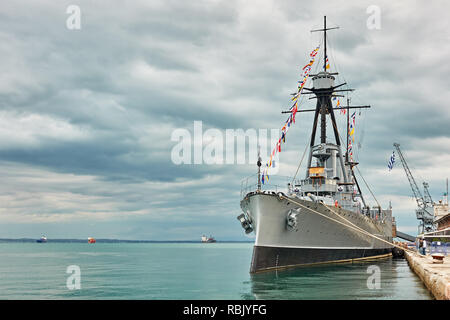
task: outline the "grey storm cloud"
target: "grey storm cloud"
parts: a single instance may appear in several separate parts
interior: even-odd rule
[[[329,55],[332,68],[340,73],[337,80],[357,90],[352,96],[352,104],[371,104],[371,109],[358,114],[357,137],[361,147],[356,150],[363,173],[384,207],[391,200],[400,225],[410,232],[416,224],[408,183],[399,163],[389,175],[386,165],[394,140],[400,143],[419,178],[429,181],[435,200],[441,195],[448,169],[450,137],[448,127],[450,113],[445,104],[448,98],[449,9],[445,0],[426,4],[422,1],[377,2],[363,1],[351,5],[344,1],[316,3],[293,1],[78,1],[81,11],[81,30],[68,30],[66,9],[73,1],[41,1],[4,2],[0,6],[0,150],[1,171],[5,178],[1,188],[0,231],[7,237],[38,236],[44,232],[50,237],[84,237],[86,232],[112,238],[141,239],[196,239],[201,233],[213,233],[221,239],[245,239],[235,218],[239,211],[239,195],[241,179],[255,173],[256,165],[176,165],[171,161],[172,133],[177,127],[192,131],[194,121],[203,121],[204,129],[280,128],[286,117],[279,112],[289,107],[289,94],[294,91],[309,52],[322,38],[309,30],[321,27],[323,15],[327,14],[329,25],[341,28],[329,32]],[[280,159],[284,174],[293,176],[311,131],[312,114],[298,114],[297,124],[290,131]],[[375,4],[381,9],[381,30],[369,30],[366,26],[368,6]],[[304,108],[315,107],[312,99],[304,104]],[[343,135],[344,118],[337,115]]]

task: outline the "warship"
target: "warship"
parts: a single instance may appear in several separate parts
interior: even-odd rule
[[[255,178],[256,182],[249,189],[247,180],[241,191],[240,206],[243,212],[237,217],[247,234],[254,233],[255,237],[250,272],[253,273],[291,267],[328,263],[335,263],[389,257],[392,253],[392,242],[393,230],[391,206],[383,211],[380,205],[369,207],[366,202],[355,174],[355,168],[359,171],[349,149],[351,123],[349,113],[353,109],[370,108],[370,106],[350,106],[347,97],[347,106],[333,107],[332,101],[337,96],[342,96],[343,92],[354,90],[341,88],[347,83],[335,85],[336,73],[330,72],[327,54],[327,31],[336,28],[327,28],[325,16],[323,29],[313,30],[323,32],[323,72],[321,65],[317,73],[308,75],[312,80],[312,88],[303,87],[299,88],[298,94],[309,94],[310,99],[317,99],[315,110],[292,109],[283,113],[314,112],[314,117],[308,150],[305,179],[288,179],[283,192],[278,185],[271,189],[271,184],[263,180],[267,172],[261,174],[261,158],[258,154],[258,173]],[[347,113],[347,141],[341,142],[334,110],[346,108]],[[332,139],[327,139],[327,119],[331,124]],[[320,125],[320,140],[316,142],[316,131]],[[346,146],[345,155],[342,151]]]

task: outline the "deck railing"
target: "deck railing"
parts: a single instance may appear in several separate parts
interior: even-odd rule
[[[295,184],[300,184],[300,180],[297,179],[293,180],[293,177],[277,175],[269,176],[269,180],[265,179],[264,183],[265,184],[261,183],[261,191],[273,191],[277,192],[279,191],[288,192],[288,185],[294,181],[292,188],[295,189]],[[257,174],[255,174],[243,179],[241,182],[241,194],[240,192],[241,199],[248,193],[257,190],[258,186],[258,178]]]

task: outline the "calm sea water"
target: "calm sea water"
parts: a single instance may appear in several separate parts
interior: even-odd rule
[[[81,243],[48,243],[44,244],[32,243],[0,243],[0,299],[432,299],[425,287],[409,268],[406,261],[389,259],[375,262],[302,268],[254,275],[248,274],[252,251],[252,243],[216,243],[212,244],[176,243],[97,243],[92,245]],[[81,272],[81,290],[67,290],[66,282],[69,276],[66,272],[68,265],[79,265]],[[374,264],[379,265],[381,272],[381,289],[371,290],[367,288],[367,267]]]

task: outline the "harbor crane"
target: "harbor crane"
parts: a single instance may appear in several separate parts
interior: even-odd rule
[[[400,144],[394,142],[394,146],[399,156],[402,163],[404,169],[417,203],[418,209],[416,209],[416,216],[420,223],[418,229],[418,233],[421,234],[425,232],[429,232],[435,230],[434,223],[433,202],[430,194],[428,188],[428,183],[424,182],[423,181],[424,195],[423,197],[421,193],[414,178],[400,149]]]

